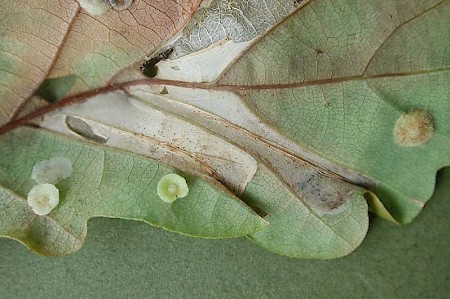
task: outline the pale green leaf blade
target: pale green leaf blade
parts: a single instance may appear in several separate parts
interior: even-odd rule
[[[450,164],[450,146],[449,131],[450,107],[448,103],[450,82],[448,40],[444,37],[450,35],[450,5],[449,1],[405,2],[337,1],[332,4],[328,1],[313,1],[263,38],[241,57],[224,75],[219,84],[241,87],[239,92],[250,106],[264,121],[301,146],[341,165],[357,171],[375,180],[377,186],[375,192],[393,216],[401,223],[410,222],[420,211],[433,192],[436,170]],[[395,122],[403,114],[414,109],[424,109],[432,114],[434,133],[431,140],[415,147],[405,147],[395,143],[393,133]]]
[[[323,164],[333,167],[316,157],[310,162],[301,159],[279,146],[270,144],[263,136],[256,137],[244,128],[207,112],[204,105],[215,103],[215,107],[224,108],[222,114],[227,114],[226,106],[241,111],[233,116],[250,120],[255,117],[241,106],[240,98],[228,96],[230,102],[218,102],[224,95],[220,92],[203,92],[194,89],[166,88],[166,93],[162,94],[163,86],[136,85],[124,91],[108,92],[46,114],[40,126],[71,137],[125,150],[160,160],[170,165],[202,175],[205,171],[226,186],[264,216],[271,219],[269,228],[261,235],[251,236],[254,241],[278,253],[295,257],[322,258],[333,258],[347,254],[359,245],[367,230],[368,221],[367,208],[363,196],[364,190],[345,182],[340,176],[327,174]],[[271,129],[258,125],[257,129],[273,134]],[[268,178],[265,184],[260,183],[260,172]],[[303,225],[306,218],[315,225]],[[261,159],[265,162],[256,164],[255,160]],[[311,237],[312,233],[322,237]],[[341,169],[342,173],[353,175]],[[268,235],[272,235],[268,244]],[[306,238],[310,242],[302,242]]]
[[[202,179],[183,172],[190,190],[187,196],[170,204],[164,202],[157,196],[157,183],[163,175],[179,171],[160,163],[134,155],[102,148],[95,145],[76,142],[46,131],[23,128],[1,136],[0,143],[0,162],[1,202],[0,235],[16,239],[40,254],[49,255],[65,255],[73,253],[79,249],[85,239],[87,219],[94,217],[108,217],[129,219],[142,221],[187,235],[209,238],[227,238],[245,235],[264,228],[267,223],[231,193],[212,180]],[[47,216],[36,216],[27,205],[26,198],[28,192],[36,184],[30,177],[32,167],[36,162],[58,156],[68,157],[73,163],[73,175],[56,185],[60,191],[60,203],[56,209]]]
[[[430,76],[419,76],[414,78],[386,79],[384,90],[397,90],[396,97],[391,97],[398,105],[403,100],[409,105],[399,109],[390,103],[388,98],[378,95],[365,81],[361,81],[297,88],[294,95],[290,89],[282,93],[270,90],[253,92],[246,95],[247,100],[264,119],[277,127],[289,137],[301,144],[305,144],[323,155],[372,177],[378,182],[376,193],[396,219],[403,223],[411,221],[420,211],[423,205],[433,192],[436,171],[450,163],[450,140],[445,133],[450,115],[450,110],[445,103],[449,94],[446,82],[450,82],[449,73]],[[393,137],[394,124],[402,112],[406,112],[417,105],[433,113],[436,130],[432,140],[418,147],[412,148],[403,148],[395,143]],[[423,87],[432,92],[434,100],[426,102],[425,98]],[[415,87],[422,88],[420,92],[414,95],[409,91],[414,91]],[[380,78],[375,84],[383,85]],[[276,115],[285,115],[278,119]]]
[[[291,84],[298,85],[302,83],[309,85],[319,84],[328,80],[343,81],[362,75],[375,55],[400,32],[405,32],[404,28],[435,11],[443,11],[437,14],[438,21],[427,21],[420,26],[423,32],[420,36],[420,43],[427,44],[424,39],[435,37],[440,49],[445,49],[446,41],[444,37],[448,29],[444,27],[447,2],[442,0],[420,1],[401,0],[397,1],[320,0],[308,2],[297,11],[286,18],[251,46],[222,76],[220,84],[229,85],[269,85],[275,88],[279,85]],[[417,30],[412,37],[410,44],[403,44],[397,51],[408,58],[408,51],[414,52],[417,48],[413,43],[413,39],[417,34]],[[389,73],[383,67],[392,68],[387,64],[380,69],[379,75]],[[390,49],[384,52],[387,57],[391,53]],[[391,61],[399,60],[391,57]],[[443,29],[443,33],[436,33]]]
[[[265,165],[260,164],[257,173],[246,189],[242,199],[250,205],[255,206],[267,214],[266,219],[270,224],[266,229],[249,235],[248,237],[257,244],[282,255],[299,258],[312,258],[327,259],[341,257],[350,253],[361,243],[365,236],[368,228],[368,220],[367,205],[363,195],[366,190],[360,189],[352,193],[348,201],[338,208],[324,213],[311,208],[308,204],[304,204],[295,192],[289,188],[273,173]]]
[[[429,9],[424,10],[420,13],[416,13],[414,17],[404,21],[396,29],[380,46],[374,54],[366,68],[365,73],[367,77],[390,74],[401,74],[424,73],[440,70],[450,69],[450,39],[448,38],[450,30],[450,20],[448,16],[450,8],[448,1],[426,1],[421,5],[428,5]],[[437,6],[431,6],[434,2],[439,3]]]
[[[336,174],[327,173],[327,169],[332,169],[349,177],[357,175],[323,161],[318,157],[310,155],[308,161],[277,144],[270,143],[265,135],[276,136],[272,129],[262,124],[243,104],[240,97],[227,95],[228,102],[223,102],[224,92],[202,91],[192,89],[171,87],[166,95],[155,94],[162,87],[134,86],[129,89],[129,93],[148,105],[176,115],[208,129],[211,133],[230,141],[244,149],[256,159],[260,160],[255,174],[252,179],[246,186],[242,199],[252,207],[271,224],[259,234],[253,234],[248,236],[258,244],[280,254],[300,258],[335,258],[348,254],[358,246],[366,234],[368,226],[367,204],[363,196],[365,190],[349,183]],[[229,175],[222,178],[224,184],[230,180]],[[229,115],[228,108],[238,112]],[[362,177],[357,177],[363,182],[371,184]],[[238,122],[242,125],[238,126],[232,122]]]
[[[450,164],[448,127],[449,111],[448,29],[449,1],[360,1],[352,0],[280,1],[270,6],[267,2],[214,0],[204,2],[178,40],[150,47],[156,52],[172,51],[158,63],[156,76],[151,80],[128,81],[141,76],[137,65],[114,64],[113,52],[99,46],[100,55],[93,53],[78,32],[83,32],[98,44],[109,46],[103,39],[109,31],[115,39],[123,34],[114,32],[115,26],[106,26],[102,37],[95,32],[100,27],[88,25],[115,20],[116,13],[93,18],[85,15],[74,26],[74,34],[62,51],[61,70],[76,69],[87,81],[73,91],[103,85],[110,74],[115,83],[67,99],[37,115],[34,124],[71,138],[96,143],[101,150],[119,155],[125,153],[104,146],[128,151],[136,159],[154,159],[211,183],[215,192],[225,192],[229,199],[241,198],[270,223],[265,230],[250,233],[249,237],[258,244],[275,252],[293,257],[332,258],[343,256],[356,248],[365,236],[368,226],[367,205],[364,198],[365,188],[381,199],[376,210],[402,223],[409,222],[418,214],[433,191],[436,169]],[[401,144],[396,122],[403,114],[422,109],[426,125],[413,125],[411,135],[421,135],[420,129],[425,126],[430,133],[424,143]],[[133,62],[147,46],[129,51],[120,57]],[[4,194],[5,200],[19,193],[8,180]],[[107,177],[106,184],[128,191],[115,177]],[[120,167],[104,168],[109,174],[127,167],[116,162]],[[126,13],[135,16],[139,12],[131,7]],[[177,217],[189,229],[196,228]],[[81,51],[89,57],[80,61]],[[97,59],[92,69],[88,63]],[[122,45],[129,50],[126,40]]]

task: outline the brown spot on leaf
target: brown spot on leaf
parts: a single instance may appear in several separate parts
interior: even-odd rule
[[[404,113],[398,118],[394,126],[393,134],[394,142],[403,147],[413,147],[418,146],[424,143],[433,137],[434,131],[433,118],[430,112],[422,109],[414,109],[409,112]]]
[[[133,0],[108,0],[108,1],[114,10],[119,11],[127,9],[133,2]]]

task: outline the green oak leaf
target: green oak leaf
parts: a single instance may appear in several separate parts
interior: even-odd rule
[[[18,240],[37,253],[45,255],[65,255],[73,253],[80,248],[85,238],[88,219],[94,217],[105,217],[129,219],[142,221],[187,235],[208,238],[227,238],[246,235],[264,228],[268,224],[231,193],[216,182],[196,177],[186,173],[181,174],[187,179],[189,193],[186,197],[171,204],[164,203],[157,195],[157,183],[164,175],[178,171],[160,163],[127,153],[82,143],[57,136],[53,133],[24,128],[4,135],[0,140],[0,181],[1,185],[0,210],[0,235],[10,237]],[[73,175],[56,185],[60,192],[60,203],[57,208],[47,216],[36,216],[26,202],[27,194],[36,183],[30,178],[31,170],[36,162],[59,156],[69,158],[73,163]]]
[[[332,5],[326,1],[315,1],[261,40],[226,72],[220,84],[244,84],[249,89],[241,92],[247,103],[263,120],[282,132],[287,137],[328,159],[367,175],[377,182],[376,193],[395,219],[401,223],[408,223],[418,214],[432,194],[437,170],[450,164],[450,108],[449,101],[450,71],[450,17],[450,3],[446,1],[430,1],[413,4],[409,1],[395,1],[391,6],[386,3],[381,6],[360,1],[338,1]],[[418,147],[403,147],[393,142],[393,127],[400,115],[418,108],[431,112],[435,130],[432,140]],[[405,6],[414,7],[416,11],[404,10]],[[310,28],[317,28],[313,34]]]
[[[112,11],[94,18],[81,14],[49,77],[75,75],[80,79],[69,91],[70,96],[7,124],[2,128],[0,170],[3,186],[1,199],[6,216],[2,223],[3,235],[23,241],[33,250],[49,254],[67,254],[79,248],[88,218],[100,216],[142,220],[181,233],[206,237],[231,237],[245,234],[253,242],[276,253],[299,258],[336,258],[350,253],[364,240],[368,227],[368,209],[386,219],[402,224],[413,221],[433,193],[436,171],[450,164],[450,104],[450,39],[450,1],[394,1],[320,0],[300,1],[215,0],[202,2],[192,1],[185,6],[187,10],[156,45],[138,47],[137,35],[154,23],[139,17],[138,1],[122,12]],[[74,175],[61,183],[62,196],[68,196],[52,213],[60,218],[53,222],[45,217],[36,225],[23,199],[31,188],[30,172],[35,162],[65,153],[76,160]],[[199,183],[201,195],[189,186],[190,194],[172,204],[181,207],[168,213],[166,204],[154,197],[150,203],[142,198],[143,190],[156,189],[158,178],[170,171],[187,175],[189,181]],[[158,71],[152,79],[145,78],[139,71],[139,60],[143,60],[143,52],[151,52],[150,63]],[[98,37],[98,51],[84,41],[93,39],[97,32],[109,32],[111,38]],[[142,22],[124,30],[128,13]],[[60,234],[73,241],[52,243]],[[150,176],[137,165],[156,168]],[[32,123],[39,128],[16,129],[22,125]],[[72,154],[74,148],[79,149],[85,156]],[[126,54],[113,43],[118,39]],[[102,155],[101,162],[91,158]],[[132,205],[147,204],[144,209]]]

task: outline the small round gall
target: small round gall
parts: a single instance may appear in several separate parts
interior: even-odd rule
[[[56,184],[60,181],[70,176],[72,172],[72,164],[70,159],[63,157],[54,157],[48,160],[44,160],[37,163],[33,167],[31,177],[34,180],[39,184],[47,183],[52,184]]]
[[[167,203],[171,203],[178,199],[178,198],[182,198],[188,195],[189,189],[186,180],[181,176],[177,174],[168,174],[163,176],[158,183],[157,188],[157,192],[160,199]]]
[[[32,188],[27,196],[27,200],[28,204],[31,208],[34,213],[41,216],[49,214],[59,203],[59,191],[54,185],[50,184],[39,184]]]
[[[430,112],[422,109],[414,109],[409,112],[403,113],[397,120],[394,126],[393,134],[393,138],[396,144],[403,147],[415,147],[423,144],[427,141],[433,137],[434,131],[433,118]]]

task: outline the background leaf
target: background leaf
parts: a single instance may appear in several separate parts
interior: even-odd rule
[[[450,169],[446,168],[439,175],[435,194],[414,222],[406,226],[397,226],[377,217],[371,218],[371,229],[361,246],[350,255],[340,259],[323,261],[299,260],[272,254],[242,239],[218,240],[207,240],[188,238],[158,229],[149,229],[148,225],[112,219],[92,219],[89,223],[89,234],[84,247],[78,254],[61,259],[49,259],[33,255],[15,242],[7,239],[0,239],[1,262],[0,273],[0,287],[5,295],[24,297],[46,297],[63,296],[67,298],[117,296],[183,298],[187,297],[208,298],[212,297],[281,298],[298,297],[300,291],[302,296],[309,298],[348,298],[350,292],[352,297],[379,298],[422,298],[431,294],[435,298],[447,298],[450,291],[447,275],[450,261],[448,230],[450,223],[448,212],[450,208]],[[48,283],[56,279],[58,283]]]

